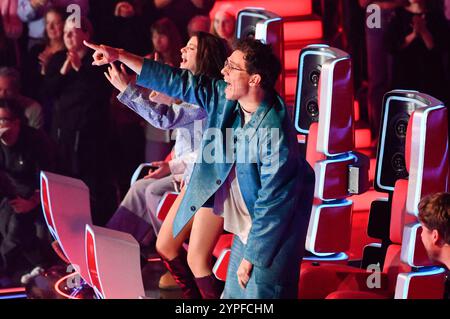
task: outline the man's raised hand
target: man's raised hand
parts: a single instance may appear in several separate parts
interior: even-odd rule
[[[84,41],[84,45],[94,50],[93,57],[94,60],[92,64],[93,65],[99,66],[114,62],[115,61],[119,59],[119,55],[120,49],[115,48],[104,45],[98,45]]]

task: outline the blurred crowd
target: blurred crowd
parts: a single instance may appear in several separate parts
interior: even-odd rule
[[[148,58],[155,58],[174,66],[180,66],[182,49],[191,35],[199,31],[210,32],[222,37],[230,44],[234,37],[234,15],[221,9],[212,23],[209,16],[214,0],[95,1],[79,0],[2,0],[0,6],[0,228],[0,287],[8,284],[10,279],[18,281],[21,274],[37,266],[44,267],[50,263],[49,238],[40,209],[39,184],[39,171],[46,170],[83,180],[90,189],[93,224],[105,225],[128,190],[132,173],[141,162],[164,161],[174,147],[170,132],[155,128],[120,103],[116,98],[118,91],[114,91],[104,76],[105,69],[92,67],[91,55],[83,44],[84,40],[111,45]],[[38,251],[38,245],[47,251]],[[29,256],[28,251],[32,251],[35,256]]]

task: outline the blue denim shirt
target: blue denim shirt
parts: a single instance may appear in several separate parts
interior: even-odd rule
[[[297,266],[303,255],[305,238],[310,216],[314,189],[314,172],[304,158],[300,156],[296,133],[282,100],[277,94],[268,94],[252,116],[251,120],[241,128],[240,108],[237,101],[226,100],[224,91],[227,84],[222,80],[212,80],[204,76],[195,76],[189,71],[175,68],[145,59],[137,84],[199,106],[205,109],[208,114],[208,128],[203,136],[202,151],[198,158],[202,161],[195,165],[192,177],[173,224],[173,232],[176,236],[196,212],[217,190],[226,179],[234,163],[241,192],[252,219],[252,225],[243,257],[258,267],[270,267],[259,279],[271,282],[286,282],[292,279],[285,273],[288,264]],[[213,153],[218,160],[209,163],[204,153]],[[217,129],[223,133],[218,135]],[[213,134],[207,134],[212,129]],[[278,138],[271,137],[278,134]],[[210,144],[215,144],[215,149]]]
[[[133,84],[129,84],[124,92],[120,93],[117,97],[119,101],[138,114],[154,127],[167,130],[174,129],[176,133],[174,151],[175,155],[173,161],[180,161],[184,163],[185,169],[183,178],[188,184],[200,146],[203,132],[206,126],[206,120],[207,114],[203,109],[196,105],[185,103],[168,105],[154,102],[149,99],[149,91]],[[171,171],[176,175],[178,172]]]

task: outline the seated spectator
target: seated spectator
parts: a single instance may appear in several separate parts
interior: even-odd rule
[[[52,170],[54,166],[54,153],[52,145],[44,133],[27,126],[24,117],[22,108],[13,100],[0,99],[0,288],[5,282],[5,278],[10,278],[10,283],[17,284],[19,276],[36,267],[45,267],[49,265],[51,255],[50,242],[47,231],[42,236],[42,232],[46,229],[40,206],[39,181],[40,170]]]
[[[51,136],[57,144],[58,150],[58,173],[83,180],[89,188],[91,197],[91,208],[93,223],[100,226],[104,225],[110,217],[116,204],[115,199],[115,190],[112,183],[110,161],[111,163],[109,132],[110,125],[109,110],[109,99],[111,92],[104,79],[101,71],[92,66],[86,49],[83,44],[83,40],[90,39],[93,33],[92,26],[87,18],[82,17],[80,27],[77,27],[76,21],[70,18],[66,20],[64,28],[64,41],[66,50],[55,53],[49,61],[44,79],[44,84],[43,88],[48,97],[53,99],[54,106],[52,116]]]
[[[188,33],[189,37],[191,37],[197,32],[209,32],[211,27],[211,21],[209,17],[207,16],[201,15],[197,15],[191,19],[188,25]]]
[[[163,194],[168,191],[175,191],[174,182],[180,184],[184,182],[188,183],[202,138],[203,130],[206,124],[206,112],[198,106],[187,103],[180,103],[160,94],[154,92],[149,96],[150,91],[139,87],[129,81],[124,69],[120,72],[112,64],[108,78],[113,85],[121,92],[118,97],[121,102],[140,115],[154,126],[165,129],[176,128],[176,140],[173,158],[167,162],[157,162],[151,163],[159,168],[149,173],[143,180],[139,180],[132,186],[113,217],[108,223],[108,227],[131,233],[143,245],[148,244],[153,235],[158,234],[162,223],[156,216],[158,204]],[[207,33],[200,32],[194,35],[182,50],[182,61],[179,68],[188,70],[195,74],[204,74],[215,78],[219,77],[221,67],[226,56],[224,43],[219,39]],[[216,239],[222,231],[222,218],[215,216],[205,208],[203,214],[208,229],[200,230],[201,236],[210,236]],[[176,284],[168,272],[160,279],[159,288],[172,287]],[[213,243],[204,243],[200,249],[204,250],[205,260],[205,268],[210,270],[209,262],[212,257],[208,247]],[[182,247],[173,247],[176,251]]]
[[[390,24],[387,33],[387,41],[393,55],[393,70],[392,89],[406,89],[417,90],[421,92],[429,94],[443,101],[447,101],[447,96],[444,66],[444,53],[446,49],[448,40],[448,29],[444,14],[441,9],[435,9],[433,5],[434,1],[417,0],[411,1],[407,6],[396,9],[395,15]]]
[[[216,13],[212,25],[212,33],[217,36],[227,41],[228,45],[231,51],[235,38],[235,25],[236,21],[235,17],[230,8],[226,6],[222,6]]]
[[[80,14],[83,16],[87,16],[89,12],[89,0],[18,0],[19,4],[18,9],[18,16],[23,22],[28,24],[28,49],[31,49],[35,45],[45,43],[45,24],[44,17],[46,12],[52,7],[59,7],[65,11],[69,5],[78,5],[80,8]]]
[[[450,271],[450,193],[439,193],[427,196],[420,201],[419,206],[419,220],[422,227],[422,231],[421,235],[423,243],[430,259],[443,265]],[[445,299],[450,298],[450,283],[447,275],[447,289]]]
[[[28,121],[28,125],[37,129],[42,129],[44,122],[41,105],[37,102],[31,99],[20,94],[20,75],[18,71],[13,68],[7,67],[2,67],[0,70],[0,98],[15,99],[22,108]]]

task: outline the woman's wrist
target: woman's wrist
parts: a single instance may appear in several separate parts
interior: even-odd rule
[[[126,56],[127,52],[123,49],[119,48],[116,48],[117,52],[116,50],[117,57],[117,61],[124,62],[125,58],[126,60]]]

